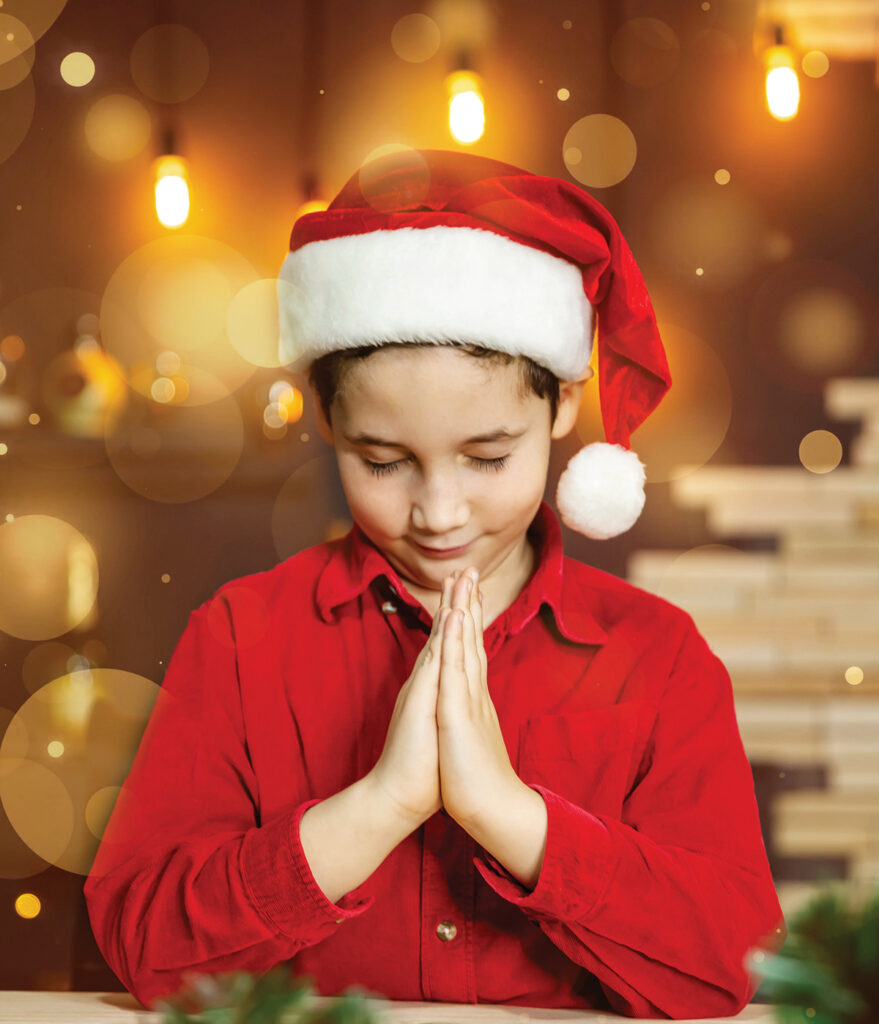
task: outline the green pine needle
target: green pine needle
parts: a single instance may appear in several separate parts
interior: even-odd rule
[[[761,960],[749,959],[749,968],[765,977],[765,983],[761,989],[775,1006],[775,1015],[780,1024],[872,1024],[879,1019],[879,886],[860,894],[849,884],[827,884],[791,919],[784,947],[775,955],[764,953]]]

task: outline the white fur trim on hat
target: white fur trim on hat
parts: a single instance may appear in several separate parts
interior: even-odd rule
[[[556,493],[556,502],[561,519],[570,528],[594,539],[604,540],[627,531],[638,520],[645,503],[645,469],[636,453],[618,444],[595,442],[580,449],[571,459],[560,477]]]
[[[278,280],[281,362],[302,371],[325,352],[394,340],[469,341],[515,355],[526,354],[564,380],[577,379],[590,362],[594,312],[584,292],[580,267],[566,260],[485,229],[451,226],[370,231],[307,243],[286,256]]]

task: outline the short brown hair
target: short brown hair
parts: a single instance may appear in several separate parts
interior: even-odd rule
[[[555,422],[559,399],[559,380],[556,375],[527,356],[521,355],[516,356],[474,343],[462,341],[448,341],[440,342],[421,340],[406,341],[392,341],[378,345],[368,345],[334,351],[323,355],[314,362],[308,372],[309,383],[316,392],[327,422],[331,424],[330,409],[343,381],[344,370],[350,363],[367,358],[379,348],[402,347],[433,347],[440,344],[456,347],[476,358],[503,365],[516,361],[519,366],[520,395],[524,398],[530,391],[542,398],[548,398],[550,405],[550,424]]]

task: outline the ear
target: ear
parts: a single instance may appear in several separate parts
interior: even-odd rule
[[[551,438],[556,439],[566,436],[574,427],[581,402],[584,387],[594,373],[591,367],[587,367],[581,377],[573,381],[560,381],[559,392],[559,402],[555,420],[551,430]]]
[[[315,412],[315,421],[319,432],[324,441],[332,447],[334,444],[334,440],[333,431],[324,414],[323,408],[316,392],[312,391],[312,395]]]

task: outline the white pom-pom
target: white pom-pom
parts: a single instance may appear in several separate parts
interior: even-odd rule
[[[559,481],[556,493],[556,502],[562,521],[570,528],[594,539],[607,539],[627,531],[639,518],[645,502],[644,486],[646,479],[644,467],[636,454],[620,445],[603,442],[595,442],[584,447],[571,458]]]

